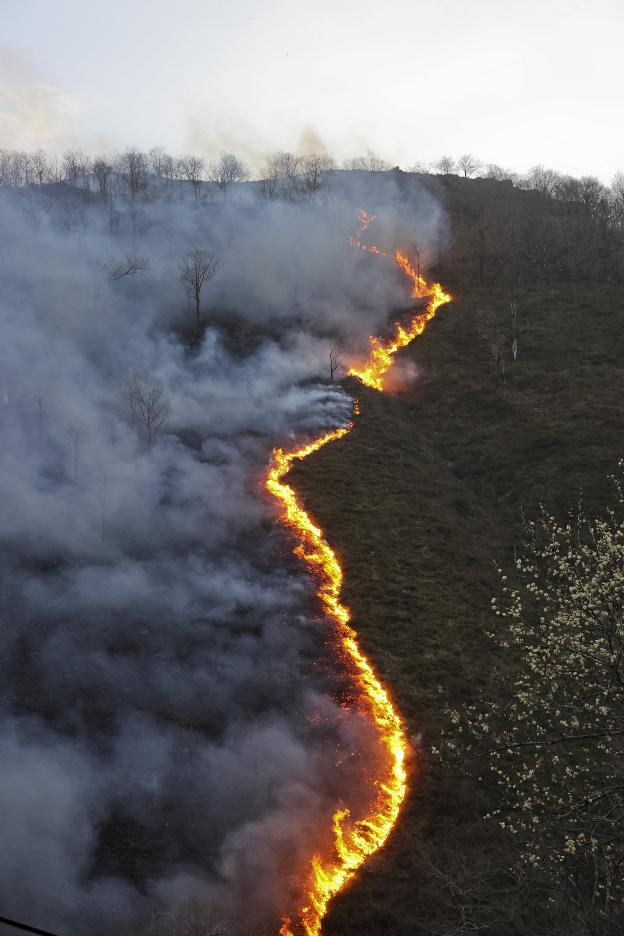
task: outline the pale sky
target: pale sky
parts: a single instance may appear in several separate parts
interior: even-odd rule
[[[622,75],[624,40],[624,0],[471,0],[386,0],[318,0],[307,4],[286,0],[176,0],[0,0],[0,148],[44,148],[57,154],[70,145],[93,151],[161,145],[176,155],[191,151],[211,158],[226,147],[258,165],[266,153],[319,140],[341,160],[370,148],[401,167],[471,152],[484,160],[522,171],[537,163],[577,175],[594,173],[608,182],[617,168],[624,169],[624,98]]]

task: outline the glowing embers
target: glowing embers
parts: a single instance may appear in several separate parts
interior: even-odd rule
[[[266,488],[281,504],[283,522],[292,530],[297,542],[295,552],[317,575],[317,593],[330,619],[334,621],[339,642],[344,652],[344,659],[361,694],[360,703],[374,722],[387,757],[387,771],[385,776],[376,781],[373,806],[368,815],[358,819],[352,818],[348,808],[340,808],[333,816],[334,854],[324,859],[318,855],[313,856],[307,897],[294,922],[285,919],[280,931],[281,936],[317,936],[329,902],[343,887],[369,855],[383,846],[396,821],[406,790],[405,754],[407,745],[402,720],[371,665],[358,646],[355,631],[349,626],[350,612],[340,601],[343,573],[335,553],[326,542],[320,529],[305,511],[292,487],[284,481],[293,462],[305,458],[325,445],[346,435],[352,429],[351,425],[329,432],[304,446],[289,453],[277,448],[266,478]]]

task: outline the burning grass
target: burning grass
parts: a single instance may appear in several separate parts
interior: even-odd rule
[[[604,477],[622,454],[624,376],[620,364],[624,350],[620,316],[624,290],[588,290],[576,293],[546,290],[516,294],[520,318],[519,355],[504,386],[477,324],[482,309],[495,311],[506,330],[510,293],[481,290],[455,300],[400,357],[413,361],[419,378],[401,397],[389,397],[347,382],[360,401],[361,415],[349,436],[294,466],[289,479],[336,549],[345,573],[344,601],[351,608],[361,644],[406,717],[413,743],[420,749],[418,783],[413,786],[392,839],[359,873],[355,883],[335,900],[323,928],[327,936],[456,934],[469,925],[493,936],[568,932],[556,907],[546,910],[548,894],[536,884],[516,880],[504,870],[514,856],[514,842],[480,818],[491,806],[494,790],[461,778],[429,762],[426,749],[438,739],[443,698],[458,707],[487,689],[493,648],[483,631],[495,582],[495,561],[509,561],[519,537],[520,506],[530,509],[542,500],[562,512],[582,488],[588,509],[598,509],[607,496]]]

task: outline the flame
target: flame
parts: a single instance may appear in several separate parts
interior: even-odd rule
[[[390,338],[383,340],[373,336],[369,339],[370,343],[369,357],[361,367],[352,367],[348,372],[349,376],[357,377],[363,384],[378,390],[383,390],[383,378],[392,363],[393,357],[400,348],[404,347],[423,332],[429,320],[433,318],[440,307],[451,301],[451,295],[445,291],[439,283],[429,283],[417,272],[407,256],[397,249],[394,256],[397,265],[412,281],[411,297],[415,299],[428,296],[424,311],[413,318],[407,327],[395,322],[393,332]]]
[[[344,658],[361,693],[361,702],[376,726],[380,740],[387,753],[388,765],[386,776],[375,781],[374,800],[367,816],[355,819],[348,808],[340,807],[333,816],[333,854],[324,860],[319,854],[312,858],[309,884],[304,904],[298,909],[296,922],[284,917],[279,936],[318,936],[330,901],[354,875],[366,858],[384,845],[396,821],[407,790],[406,756],[408,744],[403,720],[370,663],[359,647],[356,633],[350,625],[350,611],[341,601],[343,572],[336,554],[326,541],[321,529],[305,510],[294,489],[285,480],[293,464],[348,434],[353,427],[352,422],[345,427],[337,428],[294,450],[275,449],[265,480],[265,488],[280,503],[282,523],[292,531],[297,544],[293,552],[316,574],[318,597],[329,619],[333,621]],[[396,323],[392,337],[385,341],[372,337],[369,359],[359,368],[353,368],[348,372],[368,386],[382,390],[384,376],[396,351],[422,332],[439,307],[452,299],[437,283],[430,285],[416,272],[408,257],[397,250],[394,260],[412,281],[412,298],[428,297],[425,311],[414,317],[407,328]],[[352,245],[373,253],[389,256],[378,248],[363,245],[361,238],[375,217],[363,211],[359,214],[360,228],[350,239]],[[359,403],[354,401],[354,415],[359,414]]]
[[[388,256],[387,252],[380,249],[373,245],[367,245],[363,243],[362,236],[368,228],[375,220],[376,216],[365,211],[361,210],[358,214],[360,225],[355,233],[349,237],[349,241],[350,245],[367,252],[383,256]]]

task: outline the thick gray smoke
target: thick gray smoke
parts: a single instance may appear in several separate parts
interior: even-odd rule
[[[270,931],[280,913],[293,909],[293,874],[327,838],[331,816],[340,797],[364,800],[376,746],[365,720],[340,702],[345,685],[326,624],[313,601],[313,587],[290,553],[290,545],[259,485],[272,447],[347,421],[351,402],[328,378],[331,344],[356,350],[405,297],[405,286],[389,261],[357,252],[347,244],[361,206],[380,212],[377,239],[409,236],[431,249],[441,234],[443,220],[434,202],[424,192],[400,193],[389,177],[375,192],[353,178],[318,203],[292,204],[262,201],[250,186],[208,203],[157,200],[110,210],[87,194],[60,186],[0,193],[0,508],[1,692],[0,701],[0,912],[64,934],[150,933],[151,919],[195,899],[231,933]],[[136,371],[159,379],[171,404],[172,416],[149,452],[124,402],[123,388]],[[203,293],[207,328],[199,348],[188,349],[194,315],[179,283],[178,265],[190,248],[209,246],[220,254],[218,273]],[[114,279],[110,271],[128,254],[147,261],[135,275]]]

